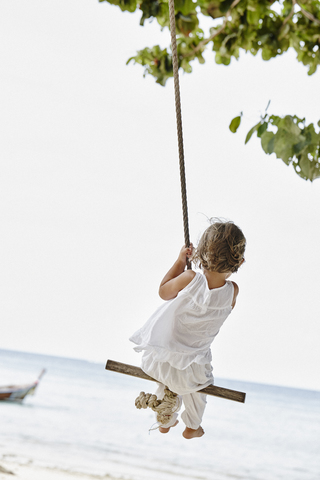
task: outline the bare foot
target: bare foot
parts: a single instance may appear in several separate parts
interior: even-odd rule
[[[186,427],[186,428],[182,434],[184,438],[189,439],[195,438],[198,437],[202,437],[204,434],[205,433],[202,427],[200,425],[197,430],[193,429]]]
[[[163,427],[159,427],[159,431],[162,433],[168,433],[170,430],[170,428],[174,427],[179,423],[178,419],[173,426],[172,424],[172,427],[165,428]]]

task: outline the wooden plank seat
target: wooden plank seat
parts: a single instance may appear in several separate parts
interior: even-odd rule
[[[111,360],[108,360],[106,364],[106,370],[124,374],[143,379],[152,381],[156,382],[158,381],[143,372],[141,368]],[[245,393],[213,385],[209,385],[209,386],[199,391],[199,392],[238,402],[244,403],[246,395]]]

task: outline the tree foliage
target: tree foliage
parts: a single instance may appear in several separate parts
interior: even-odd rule
[[[196,58],[200,63],[204,63],[203,53],[209,46],[214,51],[216,63],[220,64],[229,65],[232,57],[238,59],[240,49],[255,55],[260,51],[263,59],[268,60],[284,53],[291,47],[297,52],[297,60],[308,66],[308,74],[312,76],[320,63],[320,4],[318,0],[306,0],[302,3],[295,0],[274,1],[270,0],[195,0],[175,0],[175,6],[179,67],[189,74],[192,70],[192,63]],[[144,66],[145,72],[155,77],[158,83],[164,85],[168,78],[172,76],[172,66],[171,53],[167,48],[161,49],[158,45],[143,49],[130,59]],[[169,26],[168,0],[98,0],[108,2],[114,5],[118,5],[122,11],[133,12],[139,8],[142,13],[140,25],[144,25],[145,20],[155,18],[162,29]],[[210,30],[210,35],[206,36],[204,31],[199,27],[199,19],[202,15],[212,18],[212,26]]]
[[[192,73],[192,62],[197,60],[201,63],[205,62],[203,54],[207,48],[213,50],[216,64],[230,65],[232,57],[238,59],[241,50],[256,55],[260,51],[263,60],[267,61],[282,54],[291,48],[297,52],[297,61],[308,67],[308,75],[315,73],[320,62],[320,0],[221,0],[175,0],[175,11],[178,58],[179,67],[187,73]],[[312,147],[317,135],[313,125],[298,127],[305,121],[288,115],[281,119],[273,115],[265,118],[263,123],[257,128],[266,128],[264,132],[258,134],[262,142],[262,146],[267,153],[271,153],[271,145],[265,148],[266,139],[274,135],[274,152],[288,164],[292,162],[297,173],[303,178],[311,180],[318,177],[318,168],[308,165],[304,155],[312,156],[311,162],[318,163],[318,148]],[[132,61],[144,67],[144,75],[150,74],[155,78],[157,83],[164,86],[169,77],[173,77],[172,58],[170,48],[161,49],[159,45],[142,49],[126,63]],[[169,28],[169,17],[168,0],[100,0],[118,6],[123,11],[133,12],[139,9],[142,13],[139,25],[144,25],[145,21],[155,19],[162,29]],[[281,123],[289,124],[289,118],[293,130],[306,139],[310,134],[313,141],[297,152],[280,154],[280,135],[288,137],[290,145],[299,145],[290,140],[292,134]],[[212,18],[212,26],[207,36],[200,26],[201,16]],[[236,131],[241,119],[236,117],[229,129]],[[279,129],[276,134],[267,129],[270,125]]]
[[[252,127],[246,136],[245,143],[249,141],[255,132],[261,140],[261,146],[266,154],[270,154],[275,153],[278,158],[283,160],[286,165],[292,164],[297,174],[303,179],[312,181],[320,176],[320,164],[319,160],[320,152],[320,132],[317,133],[313,124],[306,125],[305,118],[301,119],[296,116],[287,115],[283,117],[265,114],[257,124]],[[231,122],[229,128],[234,134],[241,123],[241,115],[234,118]],[[320,120],[317,125],[320,127]]]

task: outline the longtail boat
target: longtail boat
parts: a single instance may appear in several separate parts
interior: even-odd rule
[[[0,400],[9,401],[15,401],[19,402],[23,400],[27,395],[33,395],[38,385],[40,380],[46,371],[47,370],[43,369],[37,379],[37,380],[32,383],[23,385],[16,385],[0,386]]]

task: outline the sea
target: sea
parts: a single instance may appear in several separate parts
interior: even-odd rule
[[[80,360],[4,350],[0,350],[0,385],[33,381],[44,367],[47,372],[42,379],[34,396],[29,396],[21,403],[0,402],[0,462],[38,465],[72,472],[131,480],[320,480],[320,392],[316,391],[221,379],[216,379],[216,385],[246,392],[247,396],[244,404],[209,396],[203,422],[205,434],[202,438],[187,440],[182,437],[183,425],[182,421],[166,435],[153,430],[155,419],[152,410],[136,410],[134,401],[141,391],[154,392],[155,383],[104,370],[106,365]]]

